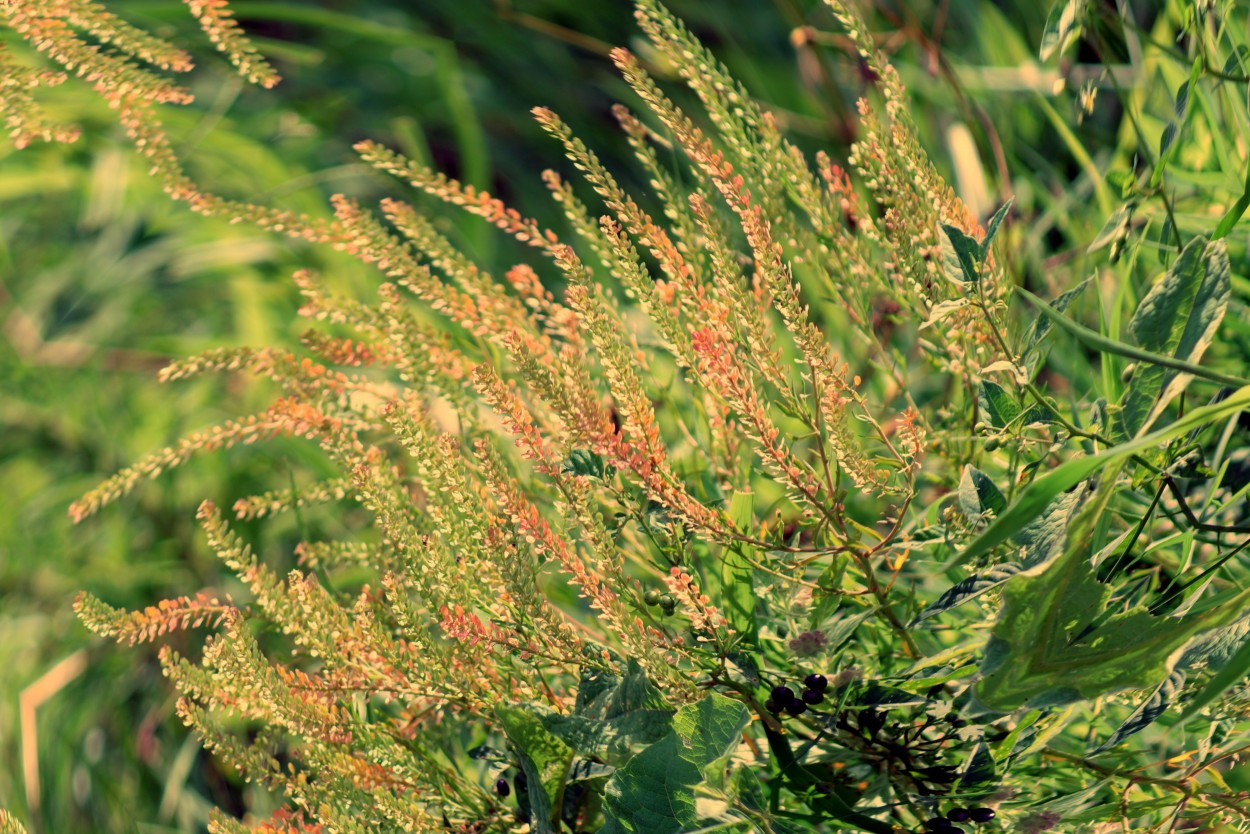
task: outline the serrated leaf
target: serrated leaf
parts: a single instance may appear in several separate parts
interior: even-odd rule
[[[635,659],[631,658],[627,662],[625,674],[619,675],[597,667],[584,667],[581,673],[576,701],[574,707],[574,714],[589,718],[602,719],[612,719],[640,710],[667,710],[667,701],[646,675]]]
[[[1059,0],[1051,9],[1046,22],[1039,51],[1040,60],[1044,62],[1053,56],[1060,55],[1080,36],[1082,24],[1081,20],[1084,4],[1081,0]]]
[[[711,824],[737,825],[737,819],[706,819],[699,811],[699,789],[713,774],[712,769],[724,770],[726,757],[733,751],[750,719],[746,706],[718,694],[711,694],[699,701],[681,708],[674,717],[672,729],[665,737],[636,755],[614,773],[605,790],[604,807],[607,824],[602,831],[631,832],[638,834],[675,834],[697,830]]]
[[[1225,314],[1231,292],[1230,265],[1224,243],[1195,238],[1185,247],[1171,268],[1151,289],[1140,304],[1128,326],[1141,349],[1196,365],[1211,342]],[[1149,426],[1193,378],[1173,368],[1142,364],[1134,375],[1122,400],[1122,415],[1117,434],[1121,437],[1133,436]]]
[[[988,513],[996,515],[1006,508],[1006,499],[987,474],[969,464],[965,466],[959,487],[958,498],[964,514],[972,519],[978,519]]]
[[[1098,582],[1089,561],[1093,533],[1114,492],[1119,463],[1108,472],[1102,484],[1078,512],[1069,529],[1063,552],[1057,559],[1019,575],[1004,587],[1002,610],[987,647],[981,678],[973,689],[981,705],[1005,713],[1023,706],[1039,708],[1090,699],[1121,689],[1155,687],[1169,675],[1186,645],[1201,633],[1228,626],[1242,616],[1242,609],[1250,600],[1250,591],[1225,596],[1220,603],[1198,614],[1183,618],[1154,616],[1143,606],[1109,614],[1106,607],[1112,588]]]
[[[979,407],[983,414],[988,418],[990,425],[996,428],[1004,428],[1019,416],[1021,407],[1009,393],[1001,386],[989,380],[984,380],[980,383],[979,394]]]

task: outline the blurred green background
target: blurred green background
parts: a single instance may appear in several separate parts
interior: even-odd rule
[[[75,592],[86,588],[116,606],[135,607],[224,585],[222,570],[197,538],[193,509],[205,497],[227,505],[240,495],[285,484],[297,446],[279,443],[203,457],[75,528],[67,521],[67,504],[116,469],[196,428],[261,406],[264,392],[236,380],[210,379],[162,387],[154,375],[166,360],[223,344],[294,344],[301,329],[290,274],[303,266],[324,270],[337,285],[366,292],[378,279],[348,259],[249,229],[202,218],[167,200],[149,179],[105,107],[81,84],[69,83],[44,97],[53,112],[83,124],[84,136],[77,144],[15,151],[0,142],[0,733],[0,801],[37,832],[200,831],[213,804],[242,813],[248,790],[217,769],[180,727],[151,645],[128,650],[91,638],[69,608]],[[355,164],[351,143],[371,137],[482,187],[555,228],[561,224],[538,176],[544,167],[571,169],[528,115],[534,105],[550,105],[634,188],[644,191],[609,111],[612,102],[633,100],[605,54],[614,44],[643,49],[624,0],[478,0],[233,2],[237,15],[286,79],[273,91],[248,89],[212,53],[180,1],[114,0],[107,5],[126,19],[194,51],[200,67],[188,78],[197,102],[164,117],[193,176],[215,191],[325,215],[327,195],[341,191],[369,200],[404,190]],[[1038,285],[1056,261],[1077,268],[1110,207],[1100,203],[1091,170],[1106,170],[1121,141],[1119,108],[1109,95],[1078,125],[1074,89],[1056,94],[1032,74],[1047,8],[1021,1],[907,2],[874,4],[871,21],[916,97],[915,115],[931,154],[984,215],[1014,194],[1013,270]],[[813,0],[671,0],[670,6],[782,120],[804,147],[844,160],[854,132],[854,102],[871,84],[847,53],[828,8]],[[442,211],[446,232],[498,274],[519,252],[482,223]],[[275,560],[287,559],[280,526],[250,529]],[[1101,149],[1082,160],[1081,147]]]

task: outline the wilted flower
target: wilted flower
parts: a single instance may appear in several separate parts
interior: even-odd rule
[[[812,656],[823,650],[828,645],[828,638],[822,631],[806,631],[789,641],[789,646],[794,653],[802,657]]]

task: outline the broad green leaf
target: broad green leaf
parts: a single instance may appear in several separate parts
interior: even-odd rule
[[[597,719],[576,715],[549,714],[542,718],[544,727],[579,754],[586,756],[595,756],[611,764],[622,764],[641,749],[658,741],[671,732],[672,710],[641,709],[608,719]]]
[[[1214,337],[1226,310],[1231,291],[1229,259],[1224,244],[1196,238],[1185,247],[1171,267],[1142,300],[1128,328],[1141,348],[1152,353],[1173,357],[1188,363],[1197,364]],[[1148,427],[1189,382],[1191,377],[1172,368],[1143,363],[1134,375],[1121,403],[1123,411],[1117,434],[1121,437],[1131,436]]]
[[[1091,699],[1118,690],[1156,686],[1168,677],[1186,645],[1201,633],[1230,625],[1243,615],[1242,609],[1250,600],[1250,590],[1226,597],[1220,604],[1199,614],[1182,618],[1154,616],[1144,605],[1106,616],[1111,587],[1098,582],[1089,560],[1094,531],[1114,492],[1118,463],[1073,520],[1062,556],[1019,575],[1004,587],[1002,612],[992,634],[975,691],[978,700],[989,709],[1007,712],[1026,706],[1040,708]]]
[[[635,660],[631,657],[622,676],[597,667],[584,667],[581,674],[576,702],[571,714],[544,713],[539,716],[545,729],[558,738],[580,755],[598,757],[612,764],[623,763],[639,749],[656,742],[671,731],[672,710]]]
[[[606,788],[604,806],[607,824],[601,831],[643,834],[677,834],[722,824],[734,829],[740,822],[744,831],[751,828],[746,819],[731,816],[726,804],[710,819],[708,806],[699,800],[715,793],[709,782],[722,785],[724,768],[726,757],[733,751],[750,719],[746,706],[718,694],[711,694],[699,701],[681,708],[673,718],[672,731],[659,741],[636,755],[614,773]]]
[[[958,496],[961,508],[966,516],[975,520],[987,514],[999,515],[1006,506],[1006,499],[988,475],[968,464],[964,469],[959,488]]]
[[[597,667],[583,667],[573,714],[588,718],[603,719],[613,719],[641,710],[667,710],[667,703],[663,696],[650,680],[635,659],[627,661],[625,675],[619,675]]]
[[[942,224],[940,238],[943,263],[951,280],[960,283],[976,283],[980,278],[978,264],[981,253],[980,244],[957,227],[947,224]]]
[[[1054,499],[1104,467],[1140,452],[1156,448],[1207,424],[1223,419],[1250,406],[1250,386],[1240,388],[1223,401],[1191,410],[1168,426],[1114,447],[1096,455],[1081,457],[1067,462],[1029,484],[1006,510],[959,555],[958,561],[966,562],[983,555],[1009,539],[1045,510]]]
[[[1003,387],[989,380],[984,380],[980,383],[979,394],[979,407],[994,428],[1004,428],[1019,416],[1021,410],[1020,406],[1014,399]]]
[[[960,770],[959,778],[955,790],[962,792],[967,791],[975,791],[977,787],[993,781],[996,777],[995,761],[987,745],[982,741],[978,741],[972,752],[968,756]]]
[[[520,761],[527,778],[529,799],[533,813],[534,829],[539,834],[554,834],[559,830],[558,818],[565,784],[575,752],[557,737],[545,729],[539,717],[524,707],[498,704],[495,712]]]
[[[955,584],[914,618],[913,625],[933,616],[961,605],[1003,584],[1022,571],[1053,560],[1062,550],[1066,537],[1066,532],[1072,517],[1079,507],[1080,493],[1073,491],[1050,503],[1041,515],[1012,536],[1012,540],[1025,548],[1024,558],[1019,562],[1006,562],[998,564],[981,573],[970,576]]]

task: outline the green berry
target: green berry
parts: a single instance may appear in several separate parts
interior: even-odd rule
[[[1000,440],[994,436],[985,441],[984,447],[987,452],[992,452],[997,450],[1000,448],[1001,444]]]
[[[650,606],[654,606],[660,603],[661,597],[661,592],[655,589],[650,589],[645,592],[643,599],[645,603]]]

